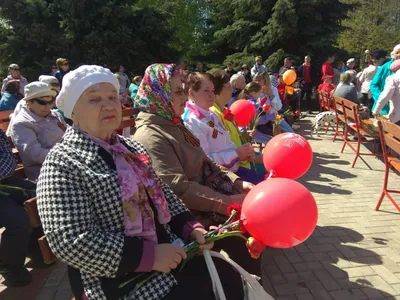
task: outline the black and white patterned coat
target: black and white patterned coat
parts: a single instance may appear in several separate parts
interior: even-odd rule
[[[103,279],[112,278],[114,284],[126,281],[127,273],[132,278],[132,273],[137,267],[141,259],[142,242],[141,238],[124,236],[123,212],[121,202],[121,197],[115,165],[111,154],[76,129],[70,127],[65,134],[62,141],[55,146],[47,156],[42,168],[38,183],[37,193],[39,214],[50,246],[55,255],[70,266],[79,269],[86,295],[91,299],[99,300],[112,298],[105,291]],[[166,184],[161,184],[173,218],[168,225],[160,225],[164,231],[167,242],[173,242],[183,231],[184,223],[194,220],[184,205],[174,194]],[[166,295],[177,282],[172,274],[163,274],[153,278],[147,283],[140,287],[129,299],[159,299]],[[133,154],[148,154],[142,145],[136,141],[124,140],[121,136],[121,140]],[[153,172],[154,176],[158,178],[151,167],[151,160],[149,167]],[[125,292],[121,298],[128,299]]]

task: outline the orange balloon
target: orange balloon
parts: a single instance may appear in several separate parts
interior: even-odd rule
[[[297,76],[295,71],[293,70],[287,70],[283,75],[283,80],[285,83],[285,84],[289,85],[293,84],[296,80]]]

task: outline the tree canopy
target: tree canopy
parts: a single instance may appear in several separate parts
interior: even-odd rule
[[[121,64],[128,68],[130,74],[141,74],[146,66],[154,62],[175,62],[182,58],[192,64],[199,60],[211,66],[221,65],[228,60],[233,60],[235,68],[244,63],[252,66],[255,55],[262,55],[269,69],[278,70],[284,56],[302,57],[306,54],[312,55],[314,61],[322,61],[328,53],[342,51],[356,55],[367,49],[382,48],[390,51],[400,38],[400,8],[395,0],[118,0],[0,0],[0,75],[4,76],[9,63],[19,63],[30,80],[36,79],[39,74],[49,72],[57,57],[67,57],[73,67],[85,63],[105,64],[116,68]]]

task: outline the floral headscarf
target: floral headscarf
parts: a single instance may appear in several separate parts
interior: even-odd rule
[[[174,119],[175,113],[170,102],[172,98],[170,81],[176,68],[175,64],[153,64],[147,68],[135,100],[138,108],[142,111],[154,114],[171,121]]]

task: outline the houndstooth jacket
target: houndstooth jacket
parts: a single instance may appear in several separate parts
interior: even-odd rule
[[[50,246],[56,256],[69,265],[79,270],[85,293],[89,299],[100,300],[111,298],[105,294],[102,284],[102,278],[117,278],[125,274],[129,267],[129,257],[135,257],[134,252],[124,256],[124,251],[128,251],[133,249],[127,249],[127,239],[124,235],[123,215],[120,190],[117,178],[117,173],[111,154],[73,127],[69,127],[62,140],[50,151],[42,167],[37,189],[38,208],[43,227]],[[143,299],[150,300],[163,298],[177,282],[172,274],[164,273],[151,279],[148,283],[141,286],[133,295],[126,293],[120,298],[125,299]],[[163,225],[170,243],[176,239],[182,228],[171,223],[175,219],[186,217],[186,222],[193,220],[187,209],[166,184],[162,184],[162,188],[169,206],[172,218],[169,224]],[[121,142],[125,144],[133,154],[148,154],[142,145],[136,141],[124,140],[121,136]],[[149,166],[156,178],[158,178],[151,167],[151,160]],[[121,269],[125,271],[121,275]]]

